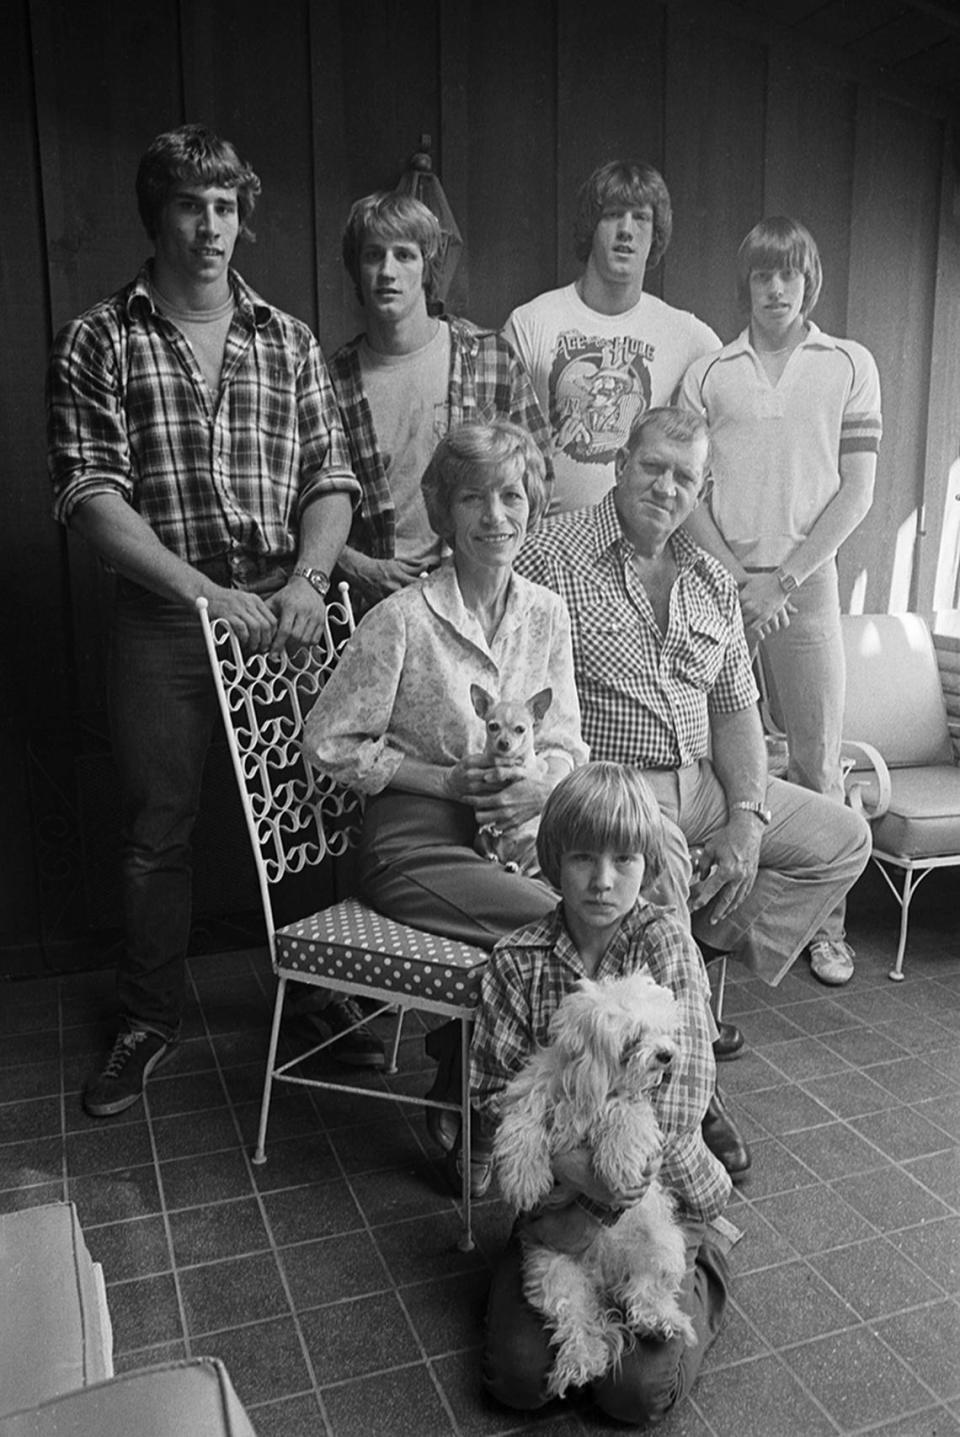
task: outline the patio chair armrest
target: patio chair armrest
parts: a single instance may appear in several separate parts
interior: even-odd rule
[[[842,746],[842,759],[847,803],[852,808],[861,813],[870,821],[883,816],[888,811],[891,798],[891,782],[888,766],[879,751],[868,743],[855,740],[844,740]],[[871,766],[872,773],[868,774],[864,769],[853,767],[864,760]]]

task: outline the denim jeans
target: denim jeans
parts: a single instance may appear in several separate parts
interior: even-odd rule
[[[191,838],[198,809],[204,764],[219,713],[198,616],[191,610],[120,579],[111,632],[108,671],[108,704],[113,752],[120,779],[122,827],[122,878],[126,945],[116,976],[121,1021],[145,1027],[171,1039],[177,1035],[184,1001],[186,949],[191,925],[192,854]]]
[[[640,1336],[624,1354],[621,1363],[592,1385],[592,1398],[605,1414],[635,1426],[658,1422],[691,1391],[707,1351],[721,1329],[728,1298],[729,1277],[726,1260],[706,1234],[704,1224],[691,1221],[684,1226],[688,1265],[678,1302],[692,1320],[698,1342],[689,1348],[682,1337],[663,1339]],[[483,1359],[483,1380],[488,1392],[500,1403],[517,1410],[534,1411],[548,1402],[546,1382],[555,1355],[543,1319],[527,1302],[523,1292],[521,1218],[494,1270],[488,1301]]]

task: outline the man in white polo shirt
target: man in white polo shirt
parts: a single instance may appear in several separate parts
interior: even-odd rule
[[[716,354],[694,362],[683,382],[680,403],[705,416],[710,426],[714,488],[709,501],[691,514],[686,526],[695,540],[727,566],[737,583],[745,630],[776,690],[786,732],[789,755],[788,779],[843,803],[840,757],[845,682],[836,555],[838,548],[864,518],[872,502],[881,424],[880,384],[876,364],[863,344],[826,335],[808,318],[821,291],[822,271],[816,242],[803,225],[783,216],[762,220],[744,239],[738,254],[738,294],[750,323],[739,337]],[[854,975],[854,955],[844,937],[844,905],[842,900],[812,937],[808,951],[812,972],[823,984],[842,985]]]
[[[555,485],[552,512],[594,505],[614,484],[614,459],[626,441],[632,423],[648,409],[669,403],[686,369],[697,357],[720,348],[720,340],[707,324],[643,291],[646,272],[657,264],[667,249],[673,228],[670,197],[661,175],[648,164],[615,161],[598,168],[580,189],[575,234],[577,256],[585,265],[577,282],[541,295],[511,312],[503,332],[531,376],[554,442]]]

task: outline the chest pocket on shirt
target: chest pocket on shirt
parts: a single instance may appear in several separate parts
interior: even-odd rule
[[[602,600],[583,604],[576,615],[575,621],[579,630],[578,665],[584,676],[603,686],[626,692],[632,692],[631,679],[638,655],[637,628],[642,622],[639,616],[612,614]]]
[[[722,669],[729,637],[729,628],[720,616],[697,615],[689,620],[687,631],[677,648],[674,666],[676,674],[697,689],[708,692],[712,689]]]

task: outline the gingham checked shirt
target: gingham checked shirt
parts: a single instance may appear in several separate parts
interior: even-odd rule
[[[611,490],[594,508],[559,515],[528,537],[515,565],[516,570],[564,597],[571,617],[576,682],[581,704],[583,736],[594,760],[622,762],[644,768],[678,768],[707,756],[709,712],[735,712],[754,705],[758,697],[742,625],[735,583],[727,570],[679,530],[669,539],[678,570],[671,595],[667,633],[660,632],[648,595],[633,566],[633,549],[621,529]]]
[[[552,440],[527,372],[507,342],[496,333],[480,330],[468,321],[455,317],[446,317],[450,330],[450,373],[448,397],[448,429],[464,422],[506,417],[525,429],[534,439],[547,461],[548,483],[552,485]],[[360,482],[362,494],[348,542],[351,546],[374,558],[395,557],[395,512],[383,456],[379,451],[370,406],[363,389],[359,352],[364,336],[359,335],[338,350],[330,361],[330,373],[343,416],[353,470]]]
[[[131,284],[68,324],[55,339],[47,379],[49,462],[56,518],[67,523],[77,506],[95,494],[120,494],[149,524],[164,545],[194,565],[231,551],[259,560],[285,560],[296,555],[300,513],[316,498],[333,492],[357,490],[333,392],[320,349],[306,325],[268,305],[231,270],[230,281],[236,306],[226,342],[218,396],[211,396],[190,346],[178,328],[156,310],[149,291],[149,263]]]
[[[593,977],[599,979],[626,976],[642,969],[674,993],[680,1006],[679,1052],[666,1079],[655,1094],[654,1105],[665,1140],[662,1180],[674,1192],[691,1218],[708,1222],[722,1212],[731,1190],[730,1178],[703,1142],[700,1124],[714,1090],[716,1070],[707,1023],[709,992],[703,965],[693,940],[669,910],[640,902],[624,920]],[[560,904],[553,913],[499,941],[482,976],[481,998],[471,1044],[471,1097],[485,1132],[495,1129],[505,1085],[536,1047],[547,1045],[549,1021],[564,996],[586,975],[580,956],[566,931]]]

